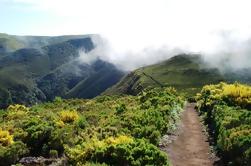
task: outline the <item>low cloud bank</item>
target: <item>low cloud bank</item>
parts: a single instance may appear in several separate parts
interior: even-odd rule
[[[176,46],[172,46],[165,44],[159,47],[147,47],[140,49],[122,50],[118,50],[114,49],[110,41],[102,37],[98,36],[93,37],[92,39],[95,45],[95,49],[87,53],[83,50],[79,50],[80,55],[79,60],[84,63],[90,64],[99,59],[112,63],[120,69],[126,71],[130,71],[140,67],[157,63],[170,58],[176,55],[184,53],[188,54],[200,54],[205,63],[210,67],[218,68],[222,71],[231,70],[237,70],[247,68],[251,68],[251,38],[245,37],[243,39],[231,32],[224,33],[220,33],[216,38],[214,35],[214,40],[209,41],[210,46],[205,48],[193,49],[192,47]]]

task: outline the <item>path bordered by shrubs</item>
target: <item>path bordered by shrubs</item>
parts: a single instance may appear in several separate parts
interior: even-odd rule
[[[171,88],[147,90],[136,96],[101,96],[91,100],[77,99],[64,100],[57,97],[54,102],[36,105],[30,108],[20,105],[12,105],[6,110],[0,111],[0,165],[6,166],[18,162],[22,157],[29,156],[43,156],[47,158],[66,156],[69,165],[140,165],[169,165],[167,154],[159,150],[158,146],[161,136],[175,129],[184,102],[182,98]]]

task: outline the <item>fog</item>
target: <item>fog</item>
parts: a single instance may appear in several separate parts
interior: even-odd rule
[[[184,52],[181,49],[177,48],[169,48],[168,46],[156,47],[147,47],[140,50],[135,50],[131,49],[125,50],[119,50],[113,49],[113,48],[110,42],[104,38],[96,36],[92,37],[93,43],[94,41],[95,48],[89,52],[87,52],[83,49],[79,50],[79,54],[80,54],[79,60],[84,63],[91,64],[97,60],[98,59],[100,59],[104,61],[109,62],[113,64],[118,68],[125,71],[130,71],[140,67],[149,65],[157,63],[170,58],[170,57]]]
[[[132,70],[141,66],[152,64],[169,58],[180,53],[200,53],[209,66],[217,67],[222,70],[237,69],[251,67],[250,60],[250,54],[251,24],[250,18],[251,12],[250,8],[251,4],[251,0],[142,0],[108,0],[104,1],[96,0],[35,0],[1,0],[0,4],[2,8],[0,16],[2,21],[1,32],[6,32],[10,34],[25,35],[44,35],[49,36],[79,34],[100,34],[102,40],[98,39],[93,39],[96,45],[95,49],[86,55],[85,51],[80,50],[80,60],[84,62],[90,63],[99,58],[113,63],[118,67],[124,70]],[[25,12],[27,14],[19,14]]]
[[[221,31],[214,34],[208,38],[208,43],[207,47],[203,47],[199,48],[195,46],[191,45],[182,46],[178,45],[176,46],[171,44],[165,43],[159,45],[161,46],[151,46],[139,48],[126,48],[122,46],[118,49],[113,45],[111,40],[102,36],[96,35],[92,37],[95,47],[96,48],[87,53],[83,50],[79,50],[80,55],[79,60],[84,63],[90,64],[94,62],[96,59],[100,59],[109,62],[113,64],[118,68],[125,71],[130,71],[140,67],[158,63],[164,60],[166,60],[176,55],[185,53],[188,56],[194,54],[200,54],[202,59],[208,67],[218,68],[222,71],[233,70],[237,70],[247,68],[251,68],[251,39],[247,36],[241,36],[235,32],[231,31]],[[144,43],[141,45],[144,46]]]

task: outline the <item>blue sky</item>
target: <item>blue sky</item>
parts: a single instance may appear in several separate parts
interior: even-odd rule
[[[10,1],[0,0],[0,16],[1,24],[0,31],[1,33],[5,33],[19,35],[53,35],[53,33],[55,33],[55,35],[60,35],[55,32],[50,32],[51,28],[55,27],[66,21],[61,17],[57,16],[54,14],[50,12],[37,8],[31,4],[17,1]]]

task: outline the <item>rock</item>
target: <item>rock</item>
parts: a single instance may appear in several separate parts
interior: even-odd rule
[[[19,162],[21,164],[25,166],[65,166],[67,165],[67,161],[65,157],[59,158],[52,158],[36,157],[26,157],[22,158]]]

